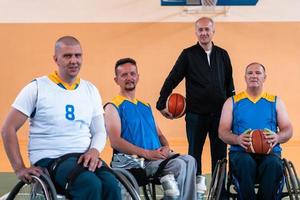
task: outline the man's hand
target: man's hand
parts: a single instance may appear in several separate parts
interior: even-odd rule
[[[166,156],[158,149],[156,150],[146,150],[145,153],[145,158],[148,160],[156,160],[165,159],[168,157]]]
[[[157,149],[157,150],[161,152],[163,156],[168,157],[170,153],[170,148],[167,146],[163,146]]]
[[[267,128],[265,128],[263,129],[266,135],[268,135],[277,134],[271,130]]]
[[[249,129],[245,130],[242,134],[250,134],[252,130],[250,127]]]
[[[29,183],[31,183],[32,179],[32,175],[38,176],[42,173],[42,169],[40,167],[32,166],[30,168],[26,168],[26,167],[20,169],[15,172],[18,178],[24,182],[28,184]]]
[[[164,110],[160,110],[161,114],[165,117],[169,119],[173,119],[173,115],[169,112],[168,112],[167,108],[162,109]]]
[[[88,170],[93,172],[97,169],[95,168],[100,168],[102,166],[102,162],[100,158],[99,157],[99,153],[97,149],[93,148],[92,148],[87,151],[87,152],[80,156],[77,163],[79,164],[82,163],[84,167],[88,167]]]
[[[251,144],[251,140],[252,138],[250,134],[249,134],[251,131],[251,129],[248,129],[241,134],[242,135],[237,136],[237,144],[244,148],[245,149],[247,149]]]
[[[272,148],[277,144],[279,143],[279,135],[269,129],[265,128],[264,131],[267,133],[264,135],[271,147]]]

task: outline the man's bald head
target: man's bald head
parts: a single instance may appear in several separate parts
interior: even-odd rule
[[[71,46],[80,45],[81,47],[79,40],[78,41],[75,37],[71,36],[64,36],[60,38],[56,41],[55,46],[55,56],[60,49],[61,48],[61,44],[68,45],[66,46]]]

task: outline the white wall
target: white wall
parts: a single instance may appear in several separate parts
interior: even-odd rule
[[[207,13],[203,13],[201,7],[164,7],[160,6],[160,0],[0,0],[0,23],[40,23],[81,22],[85,23],[110,22],[188,22],[193,21],[202,15],[207,15]],[[256,6],[238,6],[226,8],[226,15],[222,14],[213,14],[216,21],[300,21],[300,0],[260,0]],[[224,7],[217,7],[218,11],[223,11]],[[189,14],[182,11],[189,8]]]

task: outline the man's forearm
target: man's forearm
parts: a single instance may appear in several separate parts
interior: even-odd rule
[[[162,146],[169,146],[169,144],[166,138],[162,135],[158,137],[160,138],[159,139]]]
[[[104,148],[106,143],[107,135],[104,123],[104,119],[103,115],[101,115],[94,117],[92,120],[90,128],[92,136],[91,143],[91,144],[90,148],[94,148],[98,150],[100,154]]]
[[[146,150],[130,143],[125,140],[121,138],[120,139],[112,141],[111,139],[111,144],[112,148],[120,152],[131,155],[138,155],[138,156],[146,158]]]
[[[6,130],[3,130],[2,135],[4,146],[6,152],[9,160],[15,172],[19,171],[21,169],[25,168],[25,165],[21,155],[18,141],[16,133],[12,133]]]
[[[293,132],[292,127],[288,127],[286,128],[281,130],[277,133],[279,137],[278,142],[280,143],[284,143],[288,141],[292,136]]]
[[[230,130],[230,132],[222,132],[220,135],[219,133],[219,137],[224,143],[232,145],[236,145],[237,143],[237,135],[233,134]]]

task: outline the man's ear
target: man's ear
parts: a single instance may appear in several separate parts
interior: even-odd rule
[[[57,62],[57,58],[55,54],[53,57],[53,59],[56,63]]]
[[[115,80],[116,84],[118,84],[117,79],[117,77],[114,77],[114,82]]]

